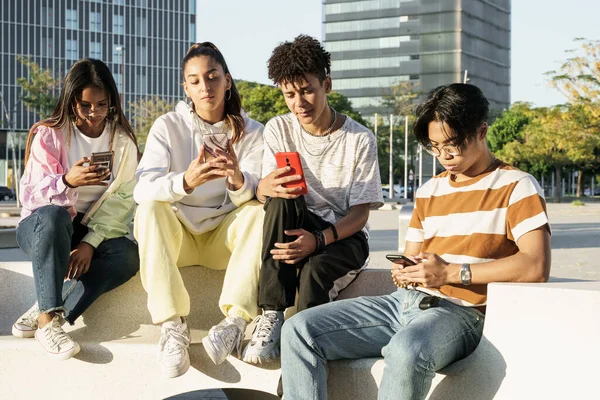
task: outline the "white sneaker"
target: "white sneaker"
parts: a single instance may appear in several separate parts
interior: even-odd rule
[[[279,357],[280,351],[281,329],[284,319],[284,315],[283,311],[272,311],[268,310],[263,312],[262,316],[256,317],[257,324],[254,330],[252,338],[250,342],[244,350],[243,357],[243,361],[252,364],[261,364],[272,360]]]
[[[26,338],[33,338],[38,327],[38,317],[40,313],[38,308],[38,304],[37,302],[27,311],[13,324],[12,328],[12,332],[13,336],[17,337]]]
[[[210,329],[208,334],[202,341],[205,349],[211,360],[217,365],[223,363],[228,356],[236,349],[238,357],[240,357],[242,343],[247,322],[241,317],[227,317],[218,324]]]
[[[47,354],[58,359],[65,360],[79,353],[80,349],[79,344],[72,339],[61,327],[61,318],[57,315],[55,315],[50,323],[47,324],[43,327],[39,327],[35,332],[35,338],[42,346],[46,350]]]
[[[190,332],[187,324],[185,318],[181,318],[179,322],[171,320],[162,323],[161,336],[159,343],[158,360],[163,376],[167,378],[173,378],[182,375],[189,369],[190,365],[189,349],[190,341]]]

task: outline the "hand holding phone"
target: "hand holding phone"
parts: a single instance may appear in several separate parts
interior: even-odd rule
[[[283,187],[288,188],[294,188],[298,187],[302,189],[293,193],[296,195],[303,195],[308,193],[307,187],[299,154],[296,152],[277,152],[275,156],[278,168],[290,167],[289,171],[279,176],[279,178],[295,175],[299,175],[301,179],[282,184]]]
[[[409,257],[399,254],[389,254],[385,257],[395,264],[391,271],[392,279],[395,285],[400,288],[405,288],[413,284],[399,283],[395,274],[399,269],[402,269],[407,266],[416,265],[417,263]]]

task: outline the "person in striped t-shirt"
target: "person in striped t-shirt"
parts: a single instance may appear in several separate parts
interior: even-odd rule
[[[474,352],[482,336],[487,286],[489,282],[545,282],[550,275],[550,231],[542,189],[533,177],[495,158],[486,144],[488,101],[476,86],[465,84],[451,84],[434,89],[416,109],[415,135],[428,152],[436,156],[446,170],[420,187],[416,195],[415,208],[407,234],[405,254],[415,261],[415,265],[394,264],[392,278],[400,288],[391,295],[337,301],[298,313],[283,325],[282,342],[282,375],[286,397],[326,399],[326,360],[385,356],[385,366],[378,399],[425,399],[436,371]]]

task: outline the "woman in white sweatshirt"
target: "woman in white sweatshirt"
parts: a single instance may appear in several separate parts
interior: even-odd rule
[[[151,129],[137,173],[138,182],[134,191],[134,198],[139,205],[135,218],[135,236],[139,243],[141,280],[148,295],[148,306],[153,322],[162,324],[158,360],[164,376],[175,377],[185,373],[190,366],[189,353],[190,335],[186,320],[190,310],[190,300],[178,268],[189,265],[200,265],[215,269],[227,269],[219,305],[226,318],[211,330],[202,342],[211,360],[220,365],[235,347],[239,352],[246,324],[258,314],[257,297],[263,218],[262,204],[253,199],[261,171],[263,148],[262,125],[246,116],[241,109],[241,100],[223,56],[214,44],[205,42],[192,45],[182,62],[184,80],[183,85],[189,104],[178,102],[176,110],[158,118]]]

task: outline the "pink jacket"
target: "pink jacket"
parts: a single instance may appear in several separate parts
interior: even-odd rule
[[[77,213],[75,206],[78,198],[78,190],[65,185],[62,178],[68,172],[69,168],[67,157],[67,150],[61,130],[43,126],[39,126],[32,142],[30,156],[20,183],[21,196],[23,207],[21,213],[21,219],[25,218],[40,207],[51,204],[65,207],[73,219]]]

